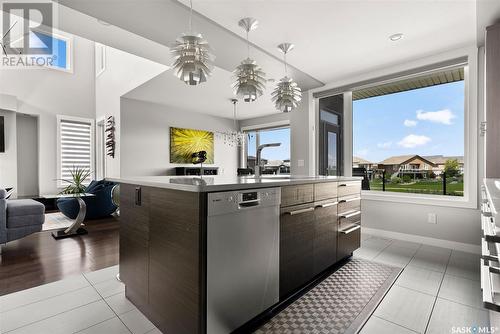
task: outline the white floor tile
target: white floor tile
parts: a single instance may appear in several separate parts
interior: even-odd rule
[[[426,325],[431,313],[435,297],[422,293],[395,285],[390,290],[376,310],[374,314],[378,317],[420,333],[424,333]]]
[[[0,323],[0,332],[5,331],[9,331],[56,315],[87,304],[97,301],[101,299],[98,293],[90,286],[85,288],[74,291],[58,296],[33,303],[2,313],[1,314],[2,320]]]
[[[394,240],[391,245],[408,248],[412,249],[416,251],[423,245],[418,243],[406,241],[400,240]]]
[[[65,334],[77,332],[114,317],[115,315],[102,299],[101,300],[58,315],[15,330],[8,334]]]
[[[452,276],[446,274],[439,292],[439,297],[470,306],[480,308],[482,308],[482,298],[480,282],[460,277]]]
[[[449,263],[445,274],[454,275],[452,276],[462,277],[479,281],[480,279],[480,259],[479,255],[475,254],[457,251],[453,251],[451,255]]]
[[[392,244],[387,247],[377,256],[372,260],[382,263],[398,267],[405,267],[409,263],[416,251],[416,249],[409,248],[398,246]]]
[[[372,316],[364,326],[358,334],[380,334],[384,333],[391,334],[415,334],[416,332],[410,330],[382,319],[375,316]]]
[[[46,284],[33,288],[21,291],[6,295],[0,297],[0,313],[22,306],[49,298],[86,287],[90,285],[86,279],[82,275],[78,275],[70,278],[51,283]]]
[[[423,268],[416,267],[412,267],[408,266],[403,271],[395,283],[398,285],[425,293],[436,296],[438,292],[444,273],[435,271],[428,270]]]
[[[102,282],[95,284],[94,287],[99,293],[101,296],[105,298],[125,291],[125,285],[121,282],[114,278],[111,279],[103,282]]]
[[[157,328],[156,328],[151,331],[147,332],[147,334],[164,334]]]
[[[486,311],[456,303],[438,298],[434,307],[430,322],[426,334],[435,334],[452,333],[452,329],[463,327],[470,329],[469,333],[478,333],[478,331],[472,331],[473,326],[482,327],[490,327],[488,312]]]
[[[359,258],[367,260],[373,260],[379,253],[380,255],[381,250],[375,250],[367,248],[359,248],[353,252],[353,256],[357,258]]]
[[[119,316],[123,322],[133,334],[144,334],[152,330],[156,327],[137,309],[123,314]]]
[[[136,308],[125,296],[125,294],[126,293],[122,292],[115,295],[105,298],[106,303],[110,306],[115,313],[119,315],[130,311],[136,309]]]
[[[98,283],[110,280],[114,278],[116,278],[116,276],[119,272],[119,266],[117,265],[115,266],[114,266],[95,271],[87,273],[84,273],[85,277],[94,285]]]
[[[118,317],[110,319],[95,325],[86,329],[82,331],[78,332],[78,334],[129,334],[131,333]]]
[[[425,269],[443,272],[445,271],[451,252],[451,250],[443,248],[434,247],[434,246],[423,245],[416,253],[414,257],[408,265],[413,266],[420,267]]]

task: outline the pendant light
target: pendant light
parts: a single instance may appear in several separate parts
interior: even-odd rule
[[[258,22],[256,19],[247,17],[242,19],[238,22],[239,26],[243,28],[246,32],[247,48],[247,58],[241,62],[239,66],[234,70],[235,80],[233,87],[235,94],[241,98],[246,102],[252,102],[262,95],[265,88],[266,78],[265,80],[265,75],[260,66],[257,65],[256,61],[250,58],[250,45],[248,36],[249,32],[257,28]]]
[[[290,43],[283,43],[278,45],[278,47],[284,55],[285,72],[285,76],[280,80],[275,89],[272,93],[272,100],[275,104],[276,108],[280,111],[285,112],[290,112],[297,107],[301,99],[301,89],[293,79],[288,77],[287,68],[287,62],[286,57],[287,53],[293,49],[294,45]]]
[[[192,17],[193,13],[192,0],[190,0],[189,28],[189,32],[184,34],[177,39],[171,47],[171,53],[174,58],[174,62],[172,65],[175,75],[184,82],[189,85],[197,85],[206,81],[208,76],[210,76],[213,68],[213,62],[215,57],[211,52],[211,48],[210,47],[201,34],[192,33]]]
[[[226,130],[228,131],[218,132],[218,137],[227,145],[233,147],[237,147],[242,146],[245,140],[245,133],[237,130]],[[238,129],[237,118],[237,112],[236,107],[238,100],[236,99],[230,99],[230,101],[233,105],[233,113],[234,129]]]

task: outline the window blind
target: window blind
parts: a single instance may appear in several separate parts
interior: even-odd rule
[[[92,123],[90,122],[61,119],[59,124],[60,128],[60,174],[62,179],[71,179],[71,171],[75,168],[83,168],[91,172],[92,164]],[[90,176],[88,181],[90,183]]]

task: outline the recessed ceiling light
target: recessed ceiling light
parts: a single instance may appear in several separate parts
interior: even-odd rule
[[[389,37],[390,40],[393,41],[397,41],[401,39],[403,38],[401,37],[405,36],[401,33],[398,33],[394,34],[390,36]]]

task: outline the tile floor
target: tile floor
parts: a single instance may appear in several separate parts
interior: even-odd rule
[[[160,334],[156,327],[125,298],[124,285],[115,279],[118,270],[118,266],[111,267],[77,276],[0,297],[0,333],[16,334],[20,333],[33,334],[66,334],[70,333],[101,334]]]
[[[436,247],[396,240],[391,240],[363,235],[362,246],[353,256],[405,268],[402,273],[361,331],[362,334],[398,333],[407,334],[424,333],[433,334],[450,333],[452,327],[489,326],[488,311],[481,307],[479,273],[479,256],[472,254]],[[59,334],[75,333],[100,334],[130,333],[135,334],[160,334],[159,330],[136,309],[124,296],[124,285],[114,279],[118,271],[117,266],[107,268],[36,287],[0,297],[0,333]]]
[[[410,334],[420,333],[433,334],[452,333],[452,327],[462,327],[489,326],[489,312],[482,307],[479,271],[479,255],[442,248],[397,240],[393,240],[363,235],[361,248],[355,252],[353,256],[405,268],[402,273],[377,308],[360,333],[365,334],[393,333]]]

